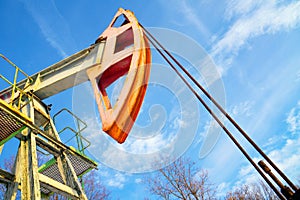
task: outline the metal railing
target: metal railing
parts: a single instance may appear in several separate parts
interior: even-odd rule
[[[8,100],[8,102],[11,106],[15,105],[20,111],[21,107],[22,97],[27,96],[28,96],[24,91],[32,82],[33,84],[33,79],[22,70],[16,65],[6,57],[2,54],[0,54],[1,59],[2,58],[10,64],[15,70],[13,81],[8,80],[4,75],[0,74],[0,78],[2,79],[10,85],[11,89],[12,90],[8,90],[8,93],[3,94],[6,95],[5,100],[9,99]],[[22,88],[18,87],[17,83],[18,79],[20,73],[24,75],[27,80],[27,81],[24,88]],[[18,102],[15,104],[13,103]],[[4,96],[1,97],[4,98]]]
[[[76,130],[73,128],[69,126],[64,127],[64,128],[57,132],[60,134],[68,130],[74,133],[74,135],[66,141],[64,141],[65,144],[69,142],[73,139],[75,138],[77,143],[77,149],[81,154],[85,155],[85,153],[84,151],[91,145],[90,141],[89,141],[84,137],[82,135],[83,130],[87,128],[87,124],[78,117],[73,113],[69,110],[65,108],[63,108],[53,116],[54,125],[55,124],[56,124],[55,120],[57,116],[61,114],[62,112],[66,112],[72,116],[75,121],[76,129]]]

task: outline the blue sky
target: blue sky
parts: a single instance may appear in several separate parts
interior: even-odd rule
[[[143,25],[152,28],[153,32],[162,30],[164,34],[156,36],[170,49],[177,53],[188,67],[199,69],[200,73],[193,74],[224,104],[225,108],[291,179],[299,185],[300,173],[300,100],[299,96],[300,82],[300,1],[239,1],[235,0],[219,1],[194,0],[184,1],[168,1],[156,0],[144,2],[140,1],[108,1],[104,2],[95,1],[27,1],[23,0],[13,1],[0,1],[1,30],[0,35],[0,53],[4,54],[29,74],[33,74],[58,61],[90,45],[104,31],[119,7],[132,10]],[[158,153],[162,153],[162,147],[173,141],[174,133],[179,139],[181,133],[193,132],[188,140],[164,150],[191,157],[203,168],[208,170],[211,179],[218,187],[220,196],[238,184],[256,180],[258,176],[225,134],[220,134],[216,144],[204,158],[199,158],[199,152],[214,125],[204,109],[199,105],[190,104],[194,99],[189,96],[181,99],[180,95],[188,93],[177,92],[183,87],[180,83],[171,88],[172,83],[162,81],[170,78],[162,76],[169,73],[166,68],[156,66],[164,65],[154,52],[153,59],[154,64],[152,74],[153,82],[150,86],[136,127],[130,140],[122,146],[114,144],[108,139],[108,143],[101,146],[101,142],[93,140],[93,144],[99,148],[99,157],[96,150],[91,149],[91,153],[102,163],[99,172],[103,182],[113,194],[113,198],[126,199],[141,199],[149,195],[141,182],[147,173],[137,167],[137,173],[119,171],[111,168],[117,168],[121,161],[116,159],[116,151],[105,146],[109,143],[117,149],[132,155]],[[94,112],[92,116],[79,109],[77,105],[85,101],[79,98],[77,92],[88,88],[88,83],[48,99],[45,102],[53,104],[53,113],[64,107],[71,109],[87,121],[90,128],[86,133],[88,138],[99,137],[99,117]],[[202,47],[199,56],[189,49],[184,55],[184,48],[180,42],[173,39],[179,35],[187,41]],[[206,55],[210,55],[210,62],[214,67],[214,73],[211,77],[209,71],[201,71],[210,68],[196,65],[205,64]],[[259,156],[242,141],[255,160],[259,161]],[[124,155],[121,165],[134,162]],[[139,138],[146,139],[149,135],[154,137],[146,142],[136,142]],[[178,152],[172,147],[179,148]],[[94,106],[94,101],[89,101]],[[160,71],[166,70],[166,74]],[[172,38],[168,41],[170,34]]]

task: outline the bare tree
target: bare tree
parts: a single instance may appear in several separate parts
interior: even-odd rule
[[[106,188],[100,181],[100,178],[96,171],[94,170],[84,175],[82,180],[85,193],[88,199],[106,200],[110,198],[110,193]],[[50,198],[50,200],[67,200],[68,198],[58,194],[53,194]]]
[[[5,158],[3,164],[4,165],[0,167],[3,167],[3,169],[9,172],[11,172],[13,167],[14,161],[14,157],[12,156],[9,158]],[[6,191],[6,184],[2,183],[0,183],[0,200],[3,199],[4,199],[4,195]]]
[[[267,184],[260,180],[259,182],[255,183],[242,185],[240,188],[236,188],[233,192],[228,192],[225,198],[225,200],[241,200],[239,199],[248,200],[256,199],[267,200],[279,200],[279,198],[276,194]]]
[[[94,170],[93,170],[83,177],[84,187],[85,192],[88,199],[93,199],[102,200],[109,199],[110,195],[110,191],[108,191],[106,187],[101,183],[101,180],[99,174]]]
[[[193,162],[189,159],[184,158],[180,158],[174,162],[166,167],[163,168],[146,178],[147,187],[151,193],[160,197],[167,200],[172,199],[183,199],[185,200],[194,199],[198,200],[203,199],[215,199],[215,190],[212,184],[209,183],[207,171],[202,170]]]

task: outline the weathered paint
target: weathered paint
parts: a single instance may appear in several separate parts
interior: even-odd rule
[[[92,84],[102,122],[102,129],[119,143],[123,143],[126,139],[136,119],[144,98],[150,74],[150,70],[151,54],[148,42],[140,25],[132,12],[120,8],[111,23],[105,31],[99,37],[97,41],[106,40],[106,44],[101,64],[87,70],[87,73]],[[111,105],[111,102],[106,92],[106,88],[122,76],[126,76],[125,82],[115,105]],[[120,16],[124,17],[125,21],[120,27],[115,27],[115,23]]]

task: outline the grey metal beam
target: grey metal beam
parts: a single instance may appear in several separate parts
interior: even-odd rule
[[[89,80],[85,70],[96,65],[100,65],[102,60],[103,53],[105,45],[105,40],[93,45],[70,56],[58,62],[35,74],[31,76],[35,81],[32,87],[25,88],[27,92],[33,90],[35,95],[42,100],[59,93],[70,88],[80,84]],[[20,88],[24,88],[26,83],[27,79],[19,82],[17,85]],[[11,87],[0,92],[0,96],[11,91]]]

